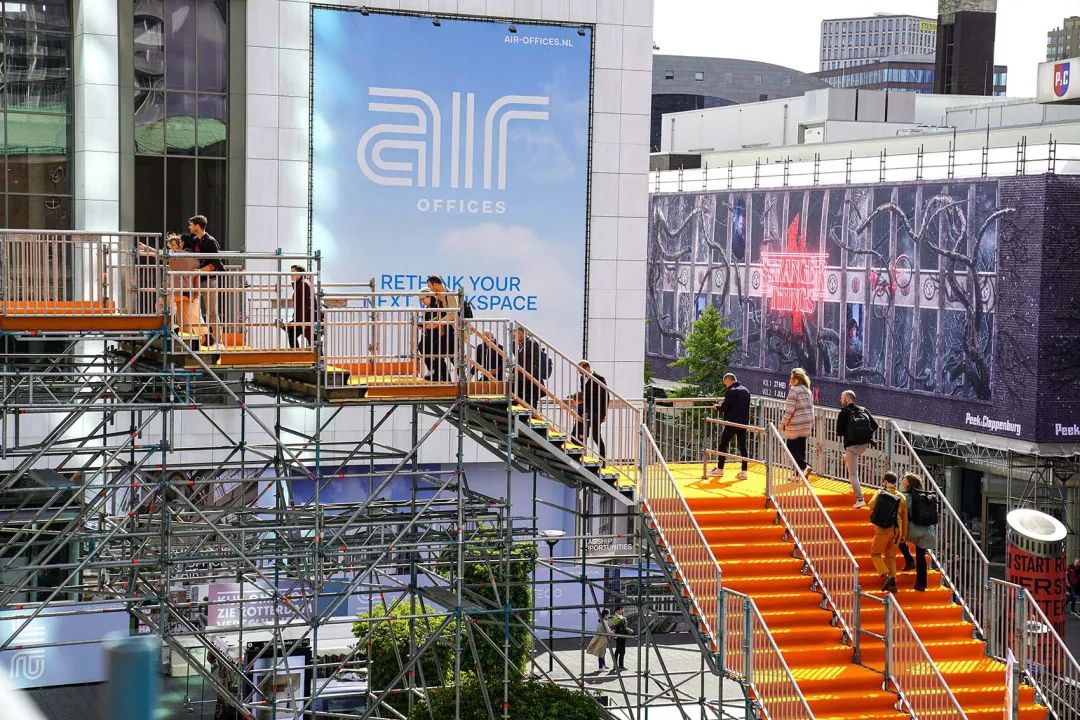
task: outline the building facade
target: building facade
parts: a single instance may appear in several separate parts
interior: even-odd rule
[[[775,99],[800,96],[808,91],[827,87],[824,82],[806,73],[773,64],[737,59],[663,55],[655,54],[653,58],[650,140],[651,152],[659,152],[661,144],[661,119],[664,114]]]
[[[832,87],[843,88],[857,88],[906,91],[921,93],[933,93],[935,89],[935,67],[933,53],[924,55],[896,56],[875,60],[865,64],[822,71],[814,74]],[[993,96],[1005,96],[1007,88],[1007,66],[995,65],[993,75]]]
[[[921,55],[934,52],[936,39],[937,25],[935,19],[916,16],[879,13],[871,16],[822,20],[820,46],[819,67],[821,71],[842,69],[873,63],[884,57],[903,55]]]
[[[1047,32],[1047,46],[1046,61],[1050,62],[1080,56],[1080,16],[1072,16],[1064,19],[1061,26]]]
[[[994,82],[993,77],[996,24],[996,0],[939,0],[935,66],[935,92],[940,94],[989,95],[993,93]]]

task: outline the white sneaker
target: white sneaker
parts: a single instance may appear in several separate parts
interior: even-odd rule
[[[866,505],[865,500],[860,498],[856,500],[852,507],[856,509],[864,507]]]
[[[735,476],[739,480],[746,480],[748,476],[746,471],[741,471]]]
[[[720,468],[714,468],[713,470],[709,471],[708,476],[711,477],[723,477],[724,473],[724,470]]]

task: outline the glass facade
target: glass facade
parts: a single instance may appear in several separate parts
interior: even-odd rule
[[[2,84],[0,88],[0,109],[3,125],[3,151],[0,155],[1,178],[0,227],[27,229],[71,229],[73,220],[71,171],[72,163],[72,17],[70,0],[38,0],[31,2],[1,2],[0,31],[2,38]]]
[[[934,89],[934,64],[924,64],[881,63],[873,65],[846,69],[839,72],[829,72],[818,75],[832,87],[846,88],[889,89],[908,90],[924,93],[932,93]],[[1005,96],[1007,87],[1007,71],[1003,65],[995,68],[993,76],[994,88],[993,95]]]
[[[227,201],[228,46],[228,0],[136,0],[134,7],[134,230],[150,232],[186,231],[186,219],[193,214],[205,214],[210,222],[209,231],[224,243]]]

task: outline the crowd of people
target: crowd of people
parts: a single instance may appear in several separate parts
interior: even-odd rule
[[[873,445],[878,423],[868,409],[857,404],[855,391],[844,390],[839,399],[841,409],[836,418],[835,435],[843,445],[845,467],[853,495],[853,508],[869,509],[873,535],[870,550],[871,559],[881,578],[883,591],[897,593],[897,551],[905,558],[904,571],[915,570],[914,591],[925,591],[927,584],[927,551],[935,547],[939,508],[936,494],[923,487],[921,479],[911,472],[900,478],[894,472],[885,472],[882,477],[882,487],[867,500],[860,481],[858,461]],[[794,368],[790,373],[785,404],[777,427],[784,435],[785,443],[794,465],[808,478],[813,471],[807,460],[807,442],[813,430],[815,417],[814,399],[808,374],[801,368]],[[723,477],[731,443],[735,441],[742,468],[736,479],[747,479],[747,433],[750,421],[751,395],[732,372],[723,378],[726,391],[722,403],[714,407],[724,424],[719,441],[717,467],[708,474],[714,478]],[[1075,575],[1073,602],[1080,589],[1080,559],[1070,571]],[[916,548],[913,557],[909,543]]]

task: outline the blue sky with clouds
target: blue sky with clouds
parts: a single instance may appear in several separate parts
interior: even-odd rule
[[[519,275],[524,293],[538,295],[538,311],[519,315],[537,331],[571,347],[580,347],[584,281],[591,35],[579,36],[577,28],[519,24],[515,35],[503,24],[442,19],[438,28],[431,19],[319,8],[314,10],[313,241],[327,255],[323,266],[330,282],[363,281],[386,273]],[[441,182],[438,188],[429,187],[398,187],[375,184],[360,172],[357,146],[366,129],[379,123],[415,124],[410,114],[369,111],[369,87],[409,88],[427,92],[439,107],[442,125]],[[483,119],[492,102],[508,94],[550,97],[548,120],[511,120],[508,132],[507,189],[483,190]],[[476,93],[474,189],[450,188],[452,91]],[[505,202],[505,214],[434,213],[417,211],[418,200]],[[416,153],[403,150],[386,150],[384,160],[413,162]],[[529,44],[531,38],[547,38],[556,45]],[[393,133],[389,138],[415,140],[420,137]],[[477,313],[496,317],[517,313]]]

